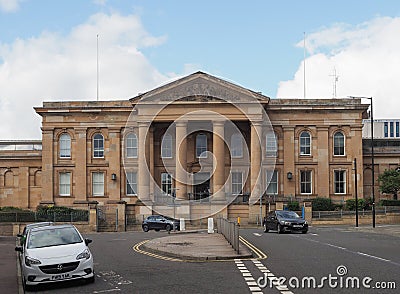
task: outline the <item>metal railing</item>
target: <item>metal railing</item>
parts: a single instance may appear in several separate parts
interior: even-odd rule
[[[237,223],[233,221],[230,221],[226,219],[222,218],[217,218],[217,232],[222,234],[231,245],[236,252],[239,253],[239,227]]]
[[[41,222],[45,221],[58,222],[79,222],[83,221],[85,222],[89,221],[89,211],[71,211],[73,212],[66,213],[52,212],[48,213],[28,212],[0,212],[0,222]]]
[[[352,216],[356,214],[356,211],[339,210],[337,211],[313,211],[312,214],[312,218],[318,219],[323,218],[341,218],[344,216]],[[378,215],[385,215],[388,213],[400,213],[400,207],[394,207],[387,206],[380,208],[376,208],[375,213]],[[372,210],[367,210],[362,209],[358,210],[360,216],[365,216],[370,215],[372,214]]]

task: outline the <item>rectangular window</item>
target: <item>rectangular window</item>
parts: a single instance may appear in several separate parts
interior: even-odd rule
[[[384,125],[384,137],[386,137],[387,139],[388,135],[388,122],[385,122]]]
[[[64,172],[59,174],[59,195],[62,196],[71,196],[71,173],[69,172]]]
[[[274,195],[278,194],[278,173],[275,169],[274,171],[271,170],[267,170],[266,176],[267,188],[266,193],[267,191],[267,195]]]
[[[232,193],[233,195],[237,195],[242,194],[243,183],[242,178],[242,172],[232,172],[231,181],[231,185]]]
[[[196,137],[196,157],[199,158],[207,158],[207,136],[204,134],[198,134]]]
[[[172,136],[168,134],[163,136],[161,147],[161,157],[164,158],[172,158]]]
[[[170,174],[168,173],[162,173],[161,176],[161,187],[163,192],[168,195],[172,195],[172,178]]]
[[[135,172],[127,172],[126,175],[126,194],[129,195],[136,195],[137,193],[137,173]]]
[[[104,196],[104,173],[102,172],[94,172],[96,173],[92,173],[92,188],[93,196]]]
[[[394,137],[394,122],[390,122],[390,137]]]
[[[400,123],[398,122],[396,122],[396,137],[400,137]]]
[[[345,194],[346,192],[346,172],[342,170],[338,170],[334,171],[334,193],[337,194]]]
[[[277,147],[277,142],[276,137],[274,133],[268,133],[266,137],[266,156],[269,157],[276,157],[277,155],[278,148]]]
[[[301,171],[300,174],[300,193],[303,194],[311,194],[312,192],[312,175],[311,171]]]

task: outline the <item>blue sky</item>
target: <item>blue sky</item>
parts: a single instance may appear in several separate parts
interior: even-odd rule
[[[359,96],[373,96],[377,102],[375,118],[398,118],[400,83],[396,82],[400,72],[400,2],[395,0],[333,1],[208,1],[150,1],[96,0],[92,1],[0,0],[0,124],[0,139],[40,138],[40,119],[31,108],[49,100],[94,100],[96,96],[96,35],[99,34],[100,99],[126,99],[171,80],[199,70],[218,76],[274,98],[303,98],[303,34],[306,33],[306,98],[332,98],[334,94],[332,73],[334,68],[339,76],[336,86],[336,97]]]

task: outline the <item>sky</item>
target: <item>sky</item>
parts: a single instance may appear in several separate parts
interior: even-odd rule
[[[0,0],[0,139],[41,139],[41,119],[33,109],[46,101],[97,100],[97,63],[99,67],[99,100],[127,99],[194,72],[202,71],[274,98],[346,98],[350,96],[373,97],[375,119],[400,119],[400,0],[340,0],[332,1],[310,0],[299,1],[293,0],[254,0],[250,1],[214,0],[190,1],[168,0],[59,0]]]

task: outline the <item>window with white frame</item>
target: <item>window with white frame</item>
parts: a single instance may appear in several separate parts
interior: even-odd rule
[[[95,134],[93,138],[93,157],[96,158],[103,158],[104,156],[104,138],[102,134]]]
[[[168,195],[172,195],[172,178],[170,174],[168,173],[161,173],[161,187],[163,192]]]
[[[59,138],[59,157],[62,158],[70,158],[71,156],[71,138],[69,134],[65,133],[63,133]]]
[[[164,158],[172,158],[172,149],[173,143],[172,136],[169,134],[165,134],[162,139],[161,148],[161,157]]]
[[[243,182],[243,176],[242,172],[232,172],[231,177],[231,190],[233,195],[237,195],[242,194]]]
[[[345,194],[346,192],[346,171],[342,170],[335,170],[334,173],[334,193],[337,194]]]
[[[126,157],[129,158],[137,158],[138,150],[138,142],[137,137],[135,133],[131,133],[127,135],[125,141],[126,139]]]
[[[201,133],[196,136],[196,157],[199,158],[206,158],[207,156],[207,138],[206,134],[202,133]]]
[[[300,135],[300,155],[311,155],[311,137],[309,132],[305,131],[303,131]]]
[[[234,133],[231,137],[231,147],[230,145],[231,150],[231,154],[232,158],[239,158],[243,157],[243,142],[242,135],[239,133]]]
[[[129,195],[137,195],[137,173],[135,172],[127,172],[126,175],[126,194]]]
[[[311,194],[312,192],[312,172],[307,170],[302,170],[304,171],[300,171],[300,193],[303,194]]]
[[[274,195],[278,194],[278,172],[275,170],[267,170],[266,175],[267,187],[266,191],[267,195]]]
[[[104,196],[104,173],[102,172],[95,172],[93,173],[92,174],[92,192],[93,196]]]
[[[343,133],[341,132],[336,132],[334,135],[334,155],[340,155],[338,156],[345,155],[345,137]]]
[[[266,156],[269,157],[276,157],[277,155],[278,147],[277,143],[276,134],[273,132],[268,132],[266,136]]]
[[[71,196],[71,173],[69,172],[63,172],[59,173],[59,196]]]

